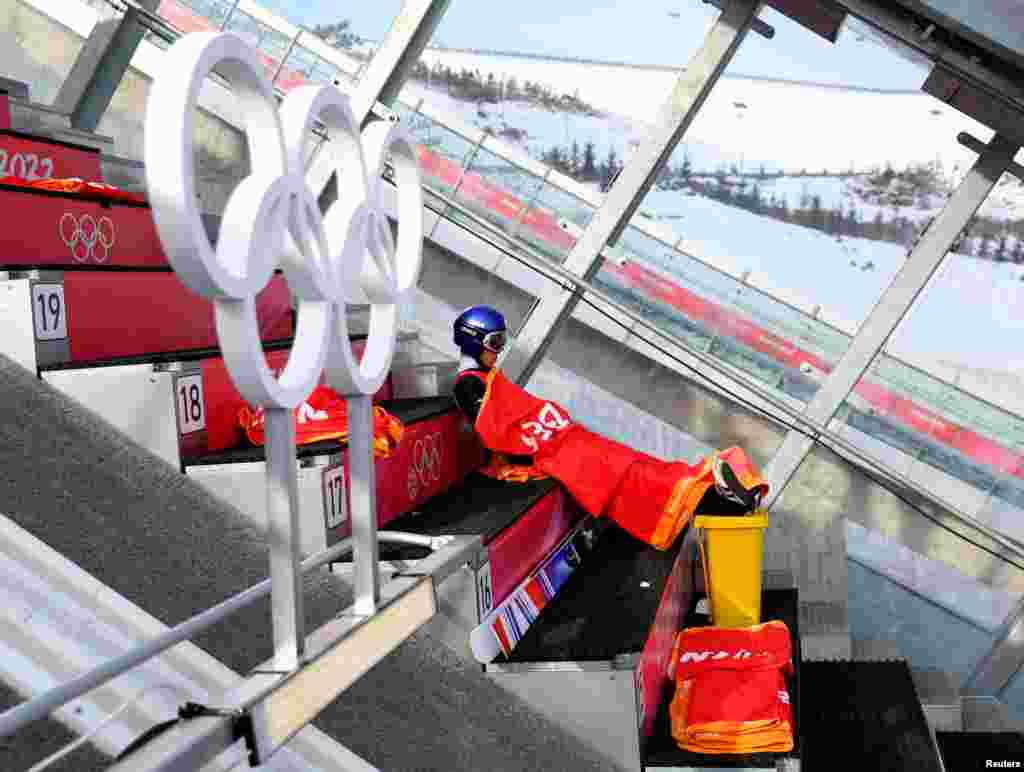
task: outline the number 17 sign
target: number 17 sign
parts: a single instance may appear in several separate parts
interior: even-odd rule
[[[348,520],[348,498],[347,467],[344,463],[325,470],[323,474],[323,487],[325,522],[327,530],[331,530],[341,525]]]

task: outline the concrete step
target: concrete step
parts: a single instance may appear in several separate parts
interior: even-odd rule
[[[914,667],[905,655],[898,642],[880,639],[854,639],[852,643],[852,659],[867,661],[908,660],[913,680],[925,715],[933,731],[962,731],[963,722],[960,683],[960,677],[955,674],[936,669]]]
[[[114,148],[114,139],[89,132],[80,131],[71,127],[69,115],[48,106],[22,99],[10,98],[11,123],[14,130],[73,144],[94,148],[104,153],[111,153]]]
[[[1011,713],[1007,705],[996,697],[980,696],[963,696],[961,700],[963,708],[963,724],[962,731],[969,732],[1024,732],[1024,721]]]
[[[963,704],[961,700],[960,676],[936,669],[918,668],[911,667],[911,674],[926,717],[933,731],[963,731]]]
[[[805,660],[825,660],[848,659],[852,657],[851,644],[846,603],[842,602],[812,600],[806,601],[800,600],[800,622],[802,653]]]

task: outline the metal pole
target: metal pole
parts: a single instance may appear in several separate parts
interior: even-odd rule
[[[103,663],[90,671],[0,714],[0,737],[6,737],[32,722],[44,718],[55,710],[135,666],[142,663],[181,642],[199,634],[241,609],[260,599],[271,591],[272,579],[266,579],[234,596],[178,625],[122,655]],[[302,562],[301,571],[305,573],[339,558],[353,549],[352,539],[344,539],[323,552]]]
[[[972,168],[919,241],[888,289],[884,292],[835,368],[825,380],[803,413],[812,423],[826,427],[875,358],[944,258],[955,240],[1012,162],[1018,145],[996,134]],[[770,507],[779,497],[814,444],[814,439],[792,429],[765,470],[771,489],[766,505]]]
[[[290,56],[303,32],[304,31],[300,29],[292,39],[286,51],[281,60],[272,80],[273,83],[276,84],[286,62]]]
[[[276,668],[283,671],[292,671],[301,663],[305,643],[302,588],[300,568],[300,520],[298,510],[297,462],[293,410],[285,408],[267,408],[265,412],[268,534],[272,588],[272,613]]]
[[[677,80],[674,89],[660,111],[653,128],[604,199],[565,261],[564,268],[588,281],[599,271],[605,247],[616,242],[680,139],[693,121],[749,30],[762,4],[762,0],[724,0],[722,13],[707,34],[701,48]],[[538,298],[516,336],[515,342],[503,358],[502,368],[521,385],[528,382],[564,322],[572,313],[578,300],[573,294],[554,287]]]
[[[226,30],[227,26],[234,14],[241,0],[234,0],[224,19],[222,23],[221,30],[222,31]]]
[[[372,394],[347,397],[347,411],[349,426],[349,469],[352,535],[354,551],[355,597],[354,606],[356,614],[370,615],[375,612],[380,598],[379,579],[375,468],[373,454],[373,421]]]

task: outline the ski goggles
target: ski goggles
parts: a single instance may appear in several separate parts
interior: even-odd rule
[[[507,332],[502,330],[488,333],[482,338],[481,343],[484,348],[494,353],[500,353],[504,348],[507,342]]]

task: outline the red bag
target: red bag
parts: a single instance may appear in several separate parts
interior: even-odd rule
[[[321,385],[316,388],[302,405],[294,409],[296,440],[297,445],[309,444],[331,439],[347,442],[348,435],[347,404],[344,398],[332,389]],[[402,423],[380,406],[373,405],[375,455],[382,457],[390,456],[400,441],[403,431]],[[245,404],[238,410],[238,421],[250,442],[260,447],[265,443],[264,422],[264,411]]]
[[[670,666],[670,677],[674,676],[677,686],[670,708],[672,733],[680,747],[694,752],[710,754],[745,754],[763,752],[787,752],[793,749],[793,718],[784,676],[793,672],[791,642],[788,629],[782,621],[772,621],[738,630],[709,627],[686,629],[678,635]]]

